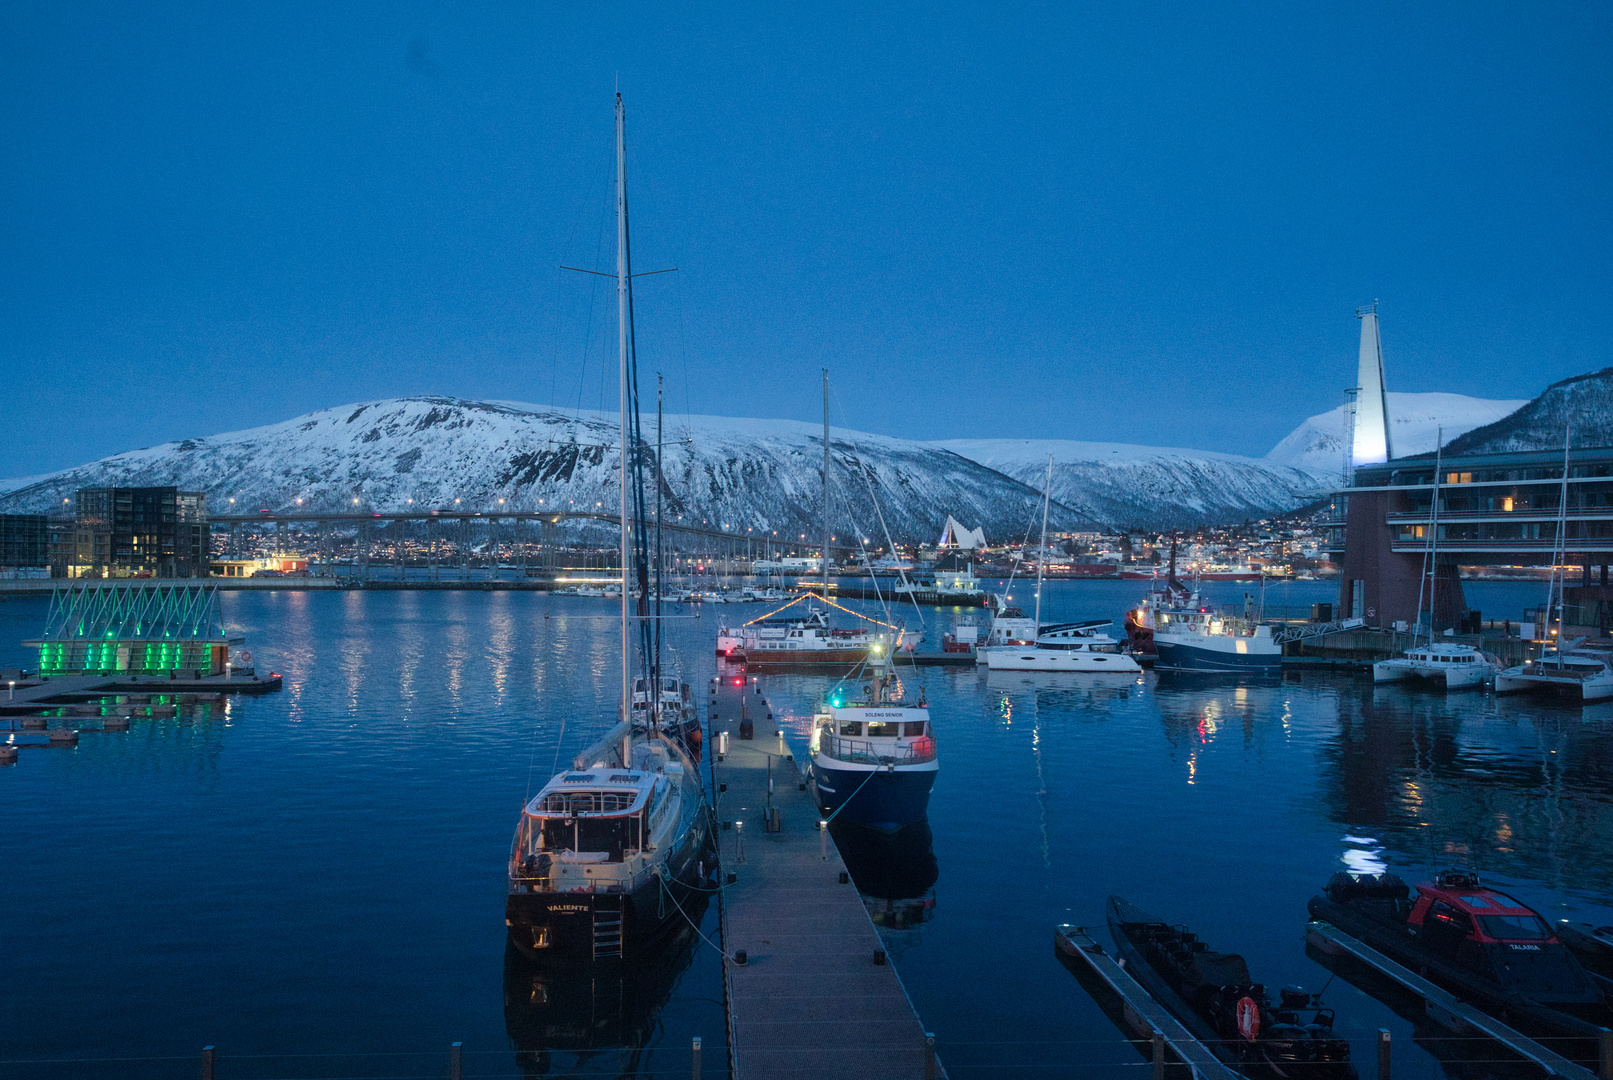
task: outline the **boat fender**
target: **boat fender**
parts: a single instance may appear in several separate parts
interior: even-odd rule
[[[1260,1012],[1258,1004],[1252,997],[1245,995],[1238,1000],[1235,1007],[1236,1021],[1239,1034],[1246,1040],[1253,1041],[1258,1038],[1260,1027]]]

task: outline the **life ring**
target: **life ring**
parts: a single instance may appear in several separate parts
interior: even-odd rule
[[[1236,1004],[1235,1009],[1237,1028],[1241,1036],[1246,1040],[1255,1041],[1258,1037],[1260,1026],[1260,1018],[1259,1007],[1252,997],[1246,995],[1240,998]]]
[[[249,666],[252,661],[250,651],[243,649],[237,651],[236,658],[239,663],[244,666]]]

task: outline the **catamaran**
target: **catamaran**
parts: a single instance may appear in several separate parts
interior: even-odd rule
[[[694,707],[683,708],[686,692],[674,678],[670,689],[654,669],[647,635],[629,633],[635,619],[628,590],[620,590],[620,722],[549,781],[522,807],[509,860],[505,922],[510,943],[526,955],[598,960],[627,957],[650,949],[670,921],[683,919],[694,889],[702,888],[715,862],[709,851],[709,815],[687,725]],[[620,94],[616,99],[620,417],[621,564],[637,570],[639,627],[647,622],[648,567],[643,518],[642,475],[638,441],[629,435],[637,427],[625,165],[625,112]],[[633,680],[634,636],[650,678]]]
[[[1373,666],[1374,683],[1417,679],[1451,690],[1478,688],[1491,681],[1502,666],[1496,658],[1469,644],[1434,640],[1434,613],[1437,609],[1438,526],[1442,454],[1442,431],[1437,431],[1430,520],[1419,587],[1418,609],[1412,647],[1401,656],[1377,662]],[[1419,646],[1415,639],[1422,629],[1425,593],[1429,614],[1427,643]]]

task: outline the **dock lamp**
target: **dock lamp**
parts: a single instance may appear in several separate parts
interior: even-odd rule
[[[9,700],[14,702],[15,680],[8,680],[9,696]]]

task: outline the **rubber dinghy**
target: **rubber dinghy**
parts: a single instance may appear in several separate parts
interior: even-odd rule
[[[1117,950],[1131,975],[1223,1061],[1249,1075],[1294,1080],[1355,1080],[1348,1041],[1333,1033],[1334,1011],[1299,986],[1284,986],[1275,1005],[1268,1000],[1264,986],[1253,981],[1242,955],[1212,951],[1184,926],[1170,924],[1113,895],[1107,905],[1108,922]]]

